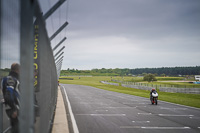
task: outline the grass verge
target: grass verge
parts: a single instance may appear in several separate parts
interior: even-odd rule
[[[139,96],[149,98],[149,91],[136,89],[123,87],[121,86],[115,86],[103,84],[98,81],[100,81],[104,80],[105,81],[111,80],[111,77],[99,76],[100,77],[97,76],[93,77],[73,77],[74,80],[59,79],[60,83],[67,84],[73,84],[90,86],[105,90],[117,92],[132,95]],[[176,93],[158,92],[159,94],[159,100],[161,100],[174,103],[190,106],[200,108],[200,94],[190,94]]]

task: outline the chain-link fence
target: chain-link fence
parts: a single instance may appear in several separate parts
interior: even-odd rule
[[[0,3],[1,3],[0,12],[1,21],[0,22],[1,23],[0,28],[0,34],[1,32],[0,41],[0,48],[1,46],[0,53],[1,60],[0,67],[0,81],[1,79],[1,82],[3,77],[8,75],[10,71],[10,67],[12,63],[19,63],[20,61],[20,19],[19,4],[19,0],[14,0],[16,1],[10,0],[1,0]],[[9,120],[5,111],[7,107],[3,104],[3,97],[1,89],[0,90],[0,132],[5,132],[10,130],[10,125]]]
[[[56,33],[53,33],[48,31],[45,25],[49,25],[46,20],[66,1],[64,0],[59,0],[52,5],[50,3],[51,8],[45,11],[45,15],[40,7],[44,7],[44,5],[40,6],[39,2],[42,3],[45,1],[29,0],[1,0],[0,3],[0,57],[0,78],[6,77],[11,72],[10,68],[13,63],[17,63],[20,64],[19,82],[20,82],[20,102],[19,129],[20,133],[26,133],[30,132],[45,133],[51,132],[51,130],[56,103],[57,98],[58,76],[59,78],[60,70],[62,65],[63,57],[60,53],[64,48],[61,50],[59,50],[59,46],[63,43],[66,37],[59,42],[59,44],[53,40],[65,27],[68,23],[66,21],[61,27],[61,21],[57,31],[52,31]],[[11,127],[10,120],[6,113],[6,109],[10,108],[9,106],[5,106],[2,92],[3,86],[0,89],[0,133],[7,133],[11,132]],[[52,46],[52,42],[54,43],[55,46]],[[48,34],[52,34],[49,38]],[[60,62],[56,62],[57,59]]]

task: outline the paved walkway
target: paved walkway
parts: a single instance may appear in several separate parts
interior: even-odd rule
[[[61,92],[60,87],[58,87],[58,96],[56,110],[55,114],[53,127],[52,132],[53,133],[69,133],[69,131],[67,119],[66,112],[63,99]]]

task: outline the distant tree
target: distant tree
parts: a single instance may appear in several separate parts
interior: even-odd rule
[[[155,75],[150,73],[148,74],[146,74],[143,79],[145,81],[151,82],[152,81],[157,81]]]
[[[200,74],[200,66],[196,66],[194,67],[169,67],[153,68],[142,68],[130,69],[130,73],[136,75],[144,73],[157,73],[159,75],[163,74],[163,73],[170,76],[186,75],[196,75]]]
[[[188,75],[200,75],[200,66],[195,66],[197,67],[170,67],[152,68],[138,68],[134,69],[122,68],[124,69],[117,68],[113,69],[111,68],[107,69],[105,68],[97,69],[97,68],[90,70],[84,70],[72,69],[68,68],[67,70],[63,70],[61,71],[61,75],[74,75],[78,74],[85,75],[83,74],[90,75],[101,75],[110,76],[108,75],[117,76],[121,76],[134,75],[143,76],[149,73],[151,73],[155,75],[155,76],[159,75],[164,77],[164,76],[168,75],[169,76]],[[1,71],[5,72],[9,72],[9,69],[1,69]]]
[[[166,76],[163,72],[163,74],[161,74],[161,77],[165,77]]]
[[[143,76],[147,75],[147,73],[142,73],[142,77]]]

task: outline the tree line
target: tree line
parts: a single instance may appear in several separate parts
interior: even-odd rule
[[[102,68],[100,69],[84,70],[72,69],[68,68],[67,70],[61,70],[61,76],[68,75],[84,75],[101,76],[133,76],[131,75],[139,76],[143,76],[150,73],[155,75],[156,76],[172,76],[189,75],[200,75],[200,66],[195,66],[193,67],[170,67],[152,68],[138,68],[132,69],[126,68],[122,69],[118,68],[113,69],[109,68],[111,69]],[[0,69],[1,77],[2,76],[4,76],[8,74],[10,70],[9,68],[4,68],[6,69]]]
[[[197,66],[193,67],[170,67],[154,68],[147,68],[131,69],[130,73],[131,72],[132,74],[136,74],[137,76],[137,74],[146,73],[151,73],[159,75],[164,74],[171,76],[182,75],[199,75],[200,73],[200,66]]]
[[[109,69],[104,68],[98,69],[87,70],[69,69],[69,68],[66,70],[61,70],[61,75],[84,75],[101,76],[129,76],[136,75],[138,76],[143,75],[143,76],[149,73],[155,74],[157,76],[171,76],[188,75],[200,75],[200,66],[196,66],[194,67],[170,67],[152,68],[140,68],[132,69],[126,68],[122,69],[118,68],[112,69],[111,68]]]

